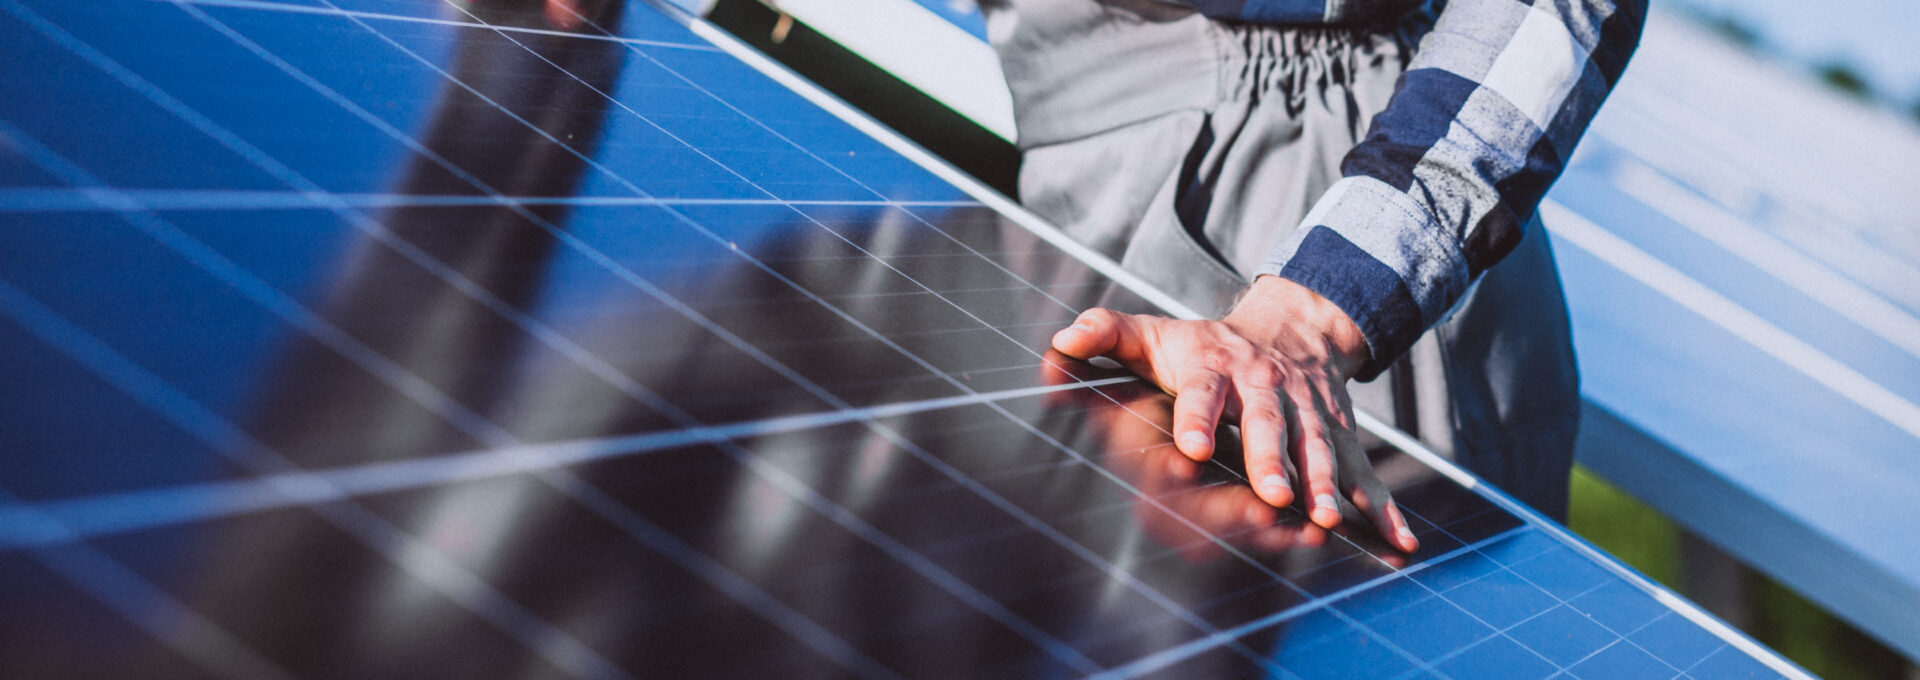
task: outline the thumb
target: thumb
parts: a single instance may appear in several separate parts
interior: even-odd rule
[[[1069,356],[1079,359],[1086,359],[1110,353],[1121,343],[1124,332],[1125,314],[1101,308],[1092,308],[1080,314],[1072,325],[1057,332],[1052,339],[1053,348]]]

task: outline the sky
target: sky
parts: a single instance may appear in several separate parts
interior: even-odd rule
[[[1846,63],[1864,75],[1878,93],[1899,103],[1920,103],[1920,2],[1909,0],[1673,0],[1671,7],[1688,7],[1735,18],[1757,31],[1766,45],[1777,50],[1790,62],[1811,66],[1831,62]]]

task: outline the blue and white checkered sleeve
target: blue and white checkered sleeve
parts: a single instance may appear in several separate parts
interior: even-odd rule
[[[1367,135],[1343,160],[1342,176],[1316,204],[1290,239],[1278,246],[1257,273],[1283,276],[1311,288],[1345,310],[1367,338],[1373,359],[1358,376],[1368,380],[1402,354],[1462,296],[1473,279],[1516,247],[1523,228],[1637,46],[1646,0],[1450,0],[1419,48],[1385,110],[1376,116]]]

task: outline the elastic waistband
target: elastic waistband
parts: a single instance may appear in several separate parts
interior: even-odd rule
[[[1404,70],[1419,35],[1411,30],[1380,31],[1326,26],[1281,26],[1221,23],[1216,28],[1224,44],[1219,64],[1222,102],[1252,101],[1266,105],[1283,104],[1290,113],[1298,113],[1306,104],[1309,97],[1324,96],[1334,90],[1350,87],[1357,74],[1375,69],[1382,61],[1397,61],[1398,70]]]
[[[1162,3],[1153,12],[1135,11],[1124,1],[1049,2],[1017,0],[989,14],[989,26],[1013,98],[1022,149],[1070,141],[1183,110],[1211,111],[1224,102],[1283,99],[1293,111],[1310,96],[1347,86],[1355,73],[1379,59],[1409,60],[1417,40],[1433,22],[1426,11],[1414,11],[1392,27],[1358,28],[1317,25],[1267,25],[1217,21],[1187,9],[1169,12]]]

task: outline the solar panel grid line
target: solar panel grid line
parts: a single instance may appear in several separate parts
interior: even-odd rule
[[[343,9],[336,6],[305,5],[292,2],[276,2],[269,0],[145,0],[151,2],[183,2],[195,5],[346,17],[461,27],[475,25],[475,22]],[[495,28],[516,33],[595,40],[662,48],[713,51],[713,46],[625,37],[607,33],[593,34],[515,26],[501,26]],[[448,2],[449,7],[458,8]]]
[[[974,404],[1134,382],[1135,378],[1108,378],[1077,384],[1039,387],[815,413],[600,439],[526,444],[316,470],[270,473],[247,479],[70,498],[41,504],[37,509],[20,505],[0,506],[0,526],[31,526],[21,514],[51,514],[68,528],[57,537],[15,532],[0,537],[0,551],[52,544],[266,510],[300,503],[331,502],[389,492],[559,468],[669,449],[907,415]],[[0,280],[0,297],[18,294],[4,280]]]
[[[250,649],[229,633],[179,600],[109,556],[83,542],[64,542],[60,546],[38,548],[33,551],[35,559],[154,638],[162,642],[215,676],[230,678],[293,678],[298,677]],[[38,522],[50,526],[49,531],[58,532],[57,521],[38,517]],[[0,503],[14,501],[4,489],[0,489]]]
[[[831,502],[815,494],[807,495],[802,492],[804,485],[800,485],[795,481],[781,476],[767,468],[748,463],[747,467],[759,473],[773,473],[773,479],[778,483],[785,482],[782,489],[801,494],[809,503],[817,503],[816,510],[820,510],[823,514],[845,524],[847,528],[874,542],[895,555],[903,563],[922,573],[941,586],[949,589],[962,599],[979,608],[1003,623],[1037,641],[1052,654],[1071,665],[1084,666],[1088,662],[1076,652],[1020,620],[1002,607],[979,593],[963,582],[953,578],[938,567],[905,550],[871,527],[842,512],[835,513]],[[242,149],[252,149],[252,153],[240,152],[266,168],[278,167],[286,176],[291,176],[290,183],[305,184],[292,170],[261,154],[248,143],[223,132],[216,124],[195,112],[179,101],[154,88],[136,75],[113,63],[109,59],[74,39],[62,29],[42,20],[28,9],[9,1],[8,7],[11,12],[44,31],[51,29],[57,40],[62,36],[68,39],[60,41],[70,48],[89,58],[89,60],[129,86],[153,98],[174,113],[188,119],[210,135],[230,146]],[[457,413],[465,410],[442,395],[433,395],[429,392],[429,401],[441,404],[445,408],[455,412],[455,422],[466,421],[464,427],[471,428],[476,435],[501,447],[512,447],[519,444],[497,427],[473,414]],[[430,256],[420,253],[418,259],[409,258],[424,267],[445,271],[449,282],[475,298],[484,301],[491,299],[491,295],[470,282],[463,286],[457,282],[463,278],[432,261]],[[620,374],[615,370],[573,346],[574,350],[568,354],[577,360],[604,367],[605,372],[602,377],[625,382],[634,389],[645,390]],[[551,341],[570,346],[568,342],[549,331],[543,332],[532,326],[531,319],[519,325],[531,335],[544,341]],[[383,229],[363,216],[355,214],[345,214],[346,218],[357,226],[374,228],[368,232],[377,237]],[[488,306],[505,316],[514,317],[523,316],[496,300]],[[390,362],[384,362],[369,350],[364,352],[352,352],[376,364],[385,363],[391,366]],[[351,347],[357,344],[334,329],[336,333],[325,333],[324,336],[333,337]],[[678,409],[656,397],[652,400],[669,411]],[[574,487],[570,478],[568,484],[556,484],[556,488],[567,490],[571,494]],[[180,5],[203,20],[211,19],[193,8]],[[411,245],[382,240],[390,245],[394,245],[412,251]],[[413,390],[419,392],[430,391],[430,387],[422,387]],[[722,450],[728,450],[730,442],[722,441]],[[449,74],[439,71],[451,81],[459,82]],[[418,383],[401,379],[399,383],[411,385]],[[541,470],[542,476],[555,473],[551,470]],[[745,457],[745,452],[729,451]],[[310,191],[321,191],[316,187],[312,187]],[[535,651],[547,651],[536,646]],[[566,639],[549,635],[552,639]],[[518,449],[504,448],[510,452]],[[595,509],[606,507],[603,503]],[[409,55],[420,58],[409,51]],[[244,277],[244,271],[237,274]],[[166,225],[162,223],[160,227],[164,229]],[[219,257],[209,251],[213,257]],[[465,83],[458,83],[464,88]],[[586,658],[593,658],[590,653]]]
[[[930,573],[937,574],[939,571],[936,565],[927,564],[913,558],[916,557],[909,552],[903,552],[899,554],[904,556],[901,560],[911,565],[915,565],[917,569],[923,569]],[[991,613],[999,607],[984,597],[979,597],[974,592],[971,596],[963,598],[971,600],[977,605]],[[883,543],[885,542],[885,538],[876,532],[869,533],[858,527],[849,526],[849,528],[855,529],[856,533],[860,533],[872,540],[876,540]],[[831,516],[835,516],[837,520],[843,520],[854,521],[858,518],[853,518],[842,515],[835,515],[830,507],[823,506],[815,509],[820,509],[823,513]],[[1023,628],[1011,616],[1003,611],[998,612],[1000,613],[995,614],[996,618],[1005,617],[1005,620],[1003,621],[1016,628]],[[968,590],[966,584],[950,579],[946,579],[946,585],[956,589],[959,592],[964,592]],[[1056,656],[1065,656],[1069,661],[1074,656],[1071,651],[1066,649],[1062,646],[1057,646],[1057,641],[1054,647]],[[475,285],[468,293],[477,297],[486,295],[483,290],[479,290]],[[1030,636],[1045,636],[1036,630],[1028,630]],[[496,311],[500,311],[504,314],[512,312],[508,310],[502,304]],[[522,326],[527,329],[529,333],[537,337],[541,335],[533,329]],[[798,493],[799,486],[796,486],[787,488],[788,491]],[[241,140],[234,140],[235,143],[242,144],[246,143]],[[441,71],[441,74],[451,78],[451,75]],[[431,266],[429,263],[422,262],[422,266]],[[751,468],[756,467],[750,463],[747,467]],[[584,351],[577,354],[584,356]],[[942,579],[936,578],[936,581],[941,581]],[[593,358],[589,356],[587,359],[591,360]],[[638,187],[632,187],[637,191]],[[607,368],[611,372],[611,366]],[[799,284],[792,284],[797,287]],[[418,55],[414,55],[417,60]],[[853,320],[850,316],[848,320]],[[699,227],[696,223],[694,226]],[[422,255],[423,259],[426,256]],[[928,367],[931,371],[931,366]],[[815,500],[811,498],[808,500]],[[825,500],[821,499],[823,503]],[[564,340],[559,340],[563,342]]]
[[[325,208],[330,203],[357,209],[411,207],[508,206],[627,207],[646,206],[798,206],[943,208],[979,206],[975,201],[876,200],[872,201],[700,198],[668,197],[578,197],[351,194],[332,192],[326,203],[309,194],[296,192],[161,190],[123,190],[124,194],[153,210],[235,210]],[[0,213],[61,212],[80,212],[105,209],[97,202],[67,190],[0,188]]]

